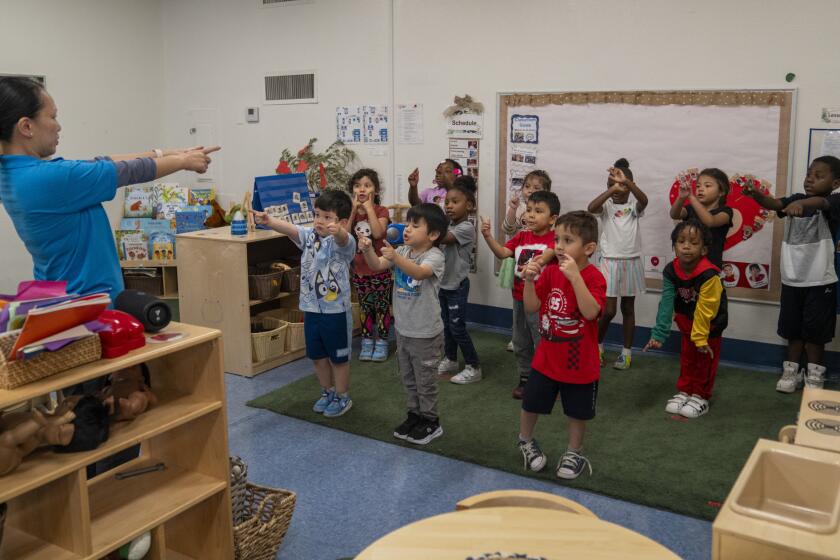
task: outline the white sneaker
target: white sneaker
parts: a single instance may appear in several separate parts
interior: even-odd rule
[[[481,381],[482,377],[481,367],[476,368],[470,365],[466,365],[463,371],[452,377],[450,380],[453,383],[464,385]]]
[[[678,414],[685,403],[689,400],[690,396],[684,392],[680,392],[668,400],[665,408],[665,412],[672,414]]]
[[[452,361],[447,358],[443,358],[443,360],[439,363],[437,371],[438,371],[438,374],[447,374],[454,373],[458,371],[459,365],[457,361]]]
[[[783,373],[777,382],[776,389],[778,392],[787,393],[793,393],[802,384],[803,378],[803,372],[799,370],[798,363],[787,361],[783,361]]]
[[[679,411],[679,414],[687,418],[696,418],[706,413],[709,408],[709,404],[708,400],[702,398],[694,393],[686,402]]]
[[[824,385],[826,367],[812,363],[808,363],[804,382],[806,387],[811,388],[822,389]]]
[[[514,352],[514,345],[512,340],[510,340],[507,345],[506,347],[506,351],[510,352]]]

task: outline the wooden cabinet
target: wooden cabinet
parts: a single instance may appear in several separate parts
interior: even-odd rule
[[[152,531],[152,549],[147,560],[233,559],[233,543],[229,478],[227,426],[220,332],[207,328],[175,323],[168,330],[187,334],[183,339],[163,344],[151,344],[116,359],[103,360],[75,368],[10,391],[0,391],[0,409],[140,363],[147,362],[159,404],[132,421],[112,425],[110,439],[94,451],[61,455],[42,448],[26,458],[17,470],[0,479],[0,503],[7,502],[9,509],[0,555],[2,560],[93,560],[103,556],[146,531]],[[88,481],[86,466],[139,443],[141,447],[140,457]],[[114,476],[117,472],[164,462],[165,470],[119,480]]]
[[[258,230],[243,236],[231,236],[229,226],[177,235],[179,296],[181,319],[186,322],[216,328],[222,331],[225,345],[225,371],[250,377],[304,356],[305,348],[259,362],[252,361],[250,317],[277,306],[297,307],[297,294],[284,292],[271,299],[253,300],[249,298],[248,279],[248,267],[264,262],[298,256],[300,252],[287,236],[268,230]]]
[[[180,317],[178,305],[178,277],[176,261],[133,260],[131,261],[120,261],[124,282],[126,288],[144,291],[165,301],[171,307],[173,320],[179,321]]]

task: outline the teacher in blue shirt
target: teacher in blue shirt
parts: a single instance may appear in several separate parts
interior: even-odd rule
[[[54,100],[38,82],[25,78],[0,78],[0,199],[33,260],[35,280],[66,280],[68,293],[86,294],[105,291],[114,299],[124,288],[115,244],[109,221],[102,203],[114,198],[119,187],[151,181],[181,170],[205,173],[211,160],[208,155],[220,147],[165,151],[157,149],[144,153],[98,157],[90,161],[49,158],[55,154],[61,129]]]

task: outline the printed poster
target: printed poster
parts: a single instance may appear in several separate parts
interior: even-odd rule
[[[399,144],[422,144],[424,140],[424,135],[423,108],[422,104],[399,104],[397,107],[397,139]]]
[[[336,139],[347,144],[362,143],[363,120],[362,109],[358,106],[341,106],[336,108]]]
[[[539,144],[539,117],[535,115],[520,115],[514,114],[511,119],[510,142],[516,143]]]
[[[363,138],[365,143],[387,143],[389,139],[389,115],[388,107],[384,105],[379,106],[371,105],[365,105],[362,109],[363,116],[364,134]]]

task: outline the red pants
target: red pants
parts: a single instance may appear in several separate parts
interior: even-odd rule
[[[677,390],[691,395],[695,394],[707,400],[711,397],[712,391],[720,357],[720,350],[722,337],[708,338],[708,344],[713,352],[713,357],[698,351],[696,345],[690,340],[690,334],[682,334],[681,357],[681,368],[680,375],[677,381]]]

